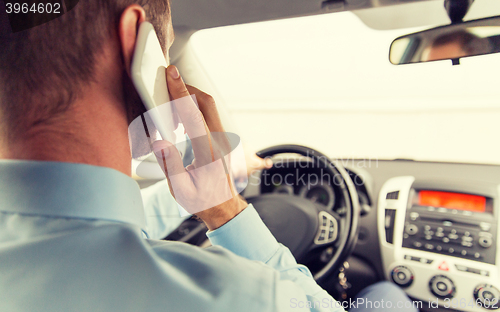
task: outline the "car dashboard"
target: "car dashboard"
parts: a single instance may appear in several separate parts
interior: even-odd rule
[[[500,295],[500,250],[497,246],[500,209],[500,166],[488,165],[412,161],[408,160],[376,161],[356,160],[338,161],[346,168],[356,187],[361,208],[357,244],[345,268],[345,275],[351,286],[349,296],[353,295],[368,284],[385,279],[401,286],[410,297],[423,303],[422,311],[447,309],[462,311],[484,311],[498,308]],[[269,193],[283,193],[304,197],[321,204],[341,215],[345,206],[334,185],[322,184],[321,172],[309,168],[302,162],[279,161],[275,163],[275,167],[252,175],[245,193],[246,197]],[[331,283],[323,286],[333,293],[338,287],[338,277],[331,277]]]

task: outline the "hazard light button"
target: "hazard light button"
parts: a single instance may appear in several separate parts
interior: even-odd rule
[[[447,261],[443,261],[438,267],[439,270],[448,271],[449,271],[449,265],[445,262]]]

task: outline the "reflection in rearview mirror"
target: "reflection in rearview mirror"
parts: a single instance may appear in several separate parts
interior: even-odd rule
[[[391,46],[390,53],[390,62],[396,65],[453,59],[453,64],[459,64],[458,59],[465,57],[496,53],[500,52],[500,17],[489,18],[444,26],[400,37],[394,40]]]

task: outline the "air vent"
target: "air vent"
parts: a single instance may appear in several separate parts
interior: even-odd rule
[[[393,192],[387,193],[386,198],[387,199],[397,200],[399,197],[399,191],[395,191]]]
[[[396,210],[392,209],[385,209],[385,220],[384,224],[385,228],[386,240],[388,243],[393,244],[394,240],[394,229],[396,213]]]

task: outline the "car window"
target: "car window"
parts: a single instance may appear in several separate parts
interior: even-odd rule
[[[500,117],[500,105],[497,73],[500,63],[500,54],[463,59],[460,66],[452,66],[451,60],[413,65],[393,66],[388,59],[389,45],[397,37],[423,28],[376,31],[364,25],[351,11],[275,21],[210,29],[196,32],[191,39],[191,46],[203,67],[221,95],[235,120],[244,139],[257,149],[285,142],[295,142],[314,147],[330,155],[346,158],[408,158],[420,160],[484,163],[500,163],[500,148],[496,146],[497,121]]]

